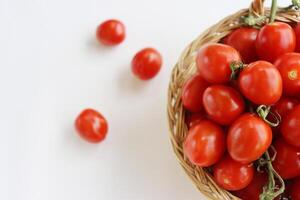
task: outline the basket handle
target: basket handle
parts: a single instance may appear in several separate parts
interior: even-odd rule
[[[258,17],[264,15],[264,1],[266,0],[253,0],[250,6],[249,11],[251,14]]]

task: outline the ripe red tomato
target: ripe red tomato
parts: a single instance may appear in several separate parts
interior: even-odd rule
[[[205,119],[205,113],[199,112],[197,113],[190,113],[186,115],[185,121],[189,129],[194,126],[198,124],[201,121]]]
[[[295,49],[296,43],[296,39],[294,31],[290,25],[286,23],[280,22],[273,22],[262,27],[259,32],[257,36],[256,43],[256,49],[259,57],[263,60],[270,61],[268,62],[273,62],[280,56],[286,53],[293,52]]]
[[[183,105],[186,109],[192,112],[198,112],[202,110],[203,106],[202,101],[202,97],[203,93],[208,86],[208,83],[198,74],[196,74],[186,82],[183,88],[181,97]]]
[[[281,98],[272,108],[272,111],[275,112],[276,112],[280,115],[282,120],[286,117],[285,116],[295,108],[298,103],[299,105],[299,101],[296,99],[284,97],[285,98]]]
[[[148,80],[152,78],[156,75],[157,75],[161,68],[162,62],[162,57],[161,55],[156,49],[152,48],[145,48],[136,53],[132,60],[131,65],[133,74],[135,75],[142,80]]]
[[[230,81],[231,71],[230,64],[233,62],[240,62],[241,60],[239,53],[239,52],[232,47],[228,45],[215,43],[216,44],[208,44],[201,47],[198,53],[196,61],[199,73],[200,73],[203,78],[207,81],[211,83],[217,84],[226,83]]]
[[[238,79],[239,87],[243,95],[251,101],[256,104],[261,105],[261,104],[270,105],[275,104],[280,98],[282,94],[282,81],[281,76],[279,72],[271,63],[264,61],[257,61],[250,64],[242,70],[240,74]]]
[[[254,169],[252,164],[242,164],[233,160],[230,156],[226,156],[219,162],[213,167],[213,173],[214,179],[218,185],[219,185],[223,188],[230,191],[235,191],[243,189],[247,187],[251,182],[253,178],[254,174]]]
[[[253,114],[247,113],[242,115],[234,122],[232,124],[229,129],[227,139],[227,145],[228,151],[231,157],[235,160],[242,163],[246,164],[256,160],[262,156],[264,152],[268,149],[271,144],[272,140],[272,131],[270,127],[261,119]]]
[[[256,51],[255,42],[259,31],[258,30],[254,28],[243,27],[235,30],[229,35],[225,41],[225,44],[229,45],[233,47],[240,52],[242,58],[245,63],[249,63],[258,60],[258,57]]]
[[[290,191],[290,193],[292,200],[300,200],[300,177],[299,177],[293,181]]]
[[[184,152],[190,161],[194,164],[201,167],[208,167],[214,164],[220,160],[225,151],[225,134],[221,128],[216,124],[208,120],[203,120],[194,126],[190,129],[186,139],[183,146]]]
[[[223,125],[228,125],[232,123],[244,110],[245,106],[244,101],[240,94],[237,91],[230,87],[222,85],[214,85],[209,87],[204,91],[203,96],[203,105],[209,117],[216,122]]]
[[[120,44],[125,38],[125,27],[123,23],[118,20],[111,19],[104,22],[99,25],[96,32],[96,36],[99,42],[100,42],[105,45],[111,46]]]
[[[95,110],[91,109],[85,109],[80,113],[75,122],[75,126],[80,136],[84,139],[89,142],[96,143],[100,142],[105,139],[108,129],[108,125],[106,120],[100,113]]]
[[[290,144],[299,148],[300,148],[300,105],[298,105],[289,113],[286,116],[283,121],[281,125],[281,132],[285,140]]]
[[[293,110],[296,107],[299,102],[297,99],[290,98],[284,97],[283,97],[271,108],[273,109],[271,109],[274,114],[278,113],[279,114],[281,118],[281,122],[283,121],[287,114]],[[273,132],[273,138],[275,138],[280,135],[280,128],[281,124],[280,122],[279,126],[275,127],[272,128]],[[277,120],[271,115],[269,115],[270,119],[268,120],[276,122],[275,121]]]
[[[268,177],[266,173],[264,173],[256,172],[253,179],[249,185],[245,188],[242,190],[241,190],[234,192],[234,195],[242,199],[243,200],[259,200],[259,197],[262,192],[263,192],[263,188],[268,182]]]
[[[283,88],[283,93],[288,96],[296,96],[300,94],[300,54],[298,53],[288,53],[281,56],[276,60],[274,65],[276,66],[280,73],[282,78]]]
[[[296,46],[295,50],[296,52],[300,52],[300,24],[298,23],[294,29],[296,37]]]
[[[298,176],[300,176],[300,149],[290,145],[283,140],[283,138],[279,138],[274,142],[274,146],[277,152],[276,157],[273,163],[274,168],[283,179],[289,179],[294,178]]]

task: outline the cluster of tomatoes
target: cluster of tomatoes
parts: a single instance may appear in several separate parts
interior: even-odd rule
[[[268,173],[267,168],[263,161],[270,162],[275,170],[286,183],[286,193],[294,200],[300,200],[300,67],[300,46],[300,24],[293,27],[287,23],[279,22],[274,22],[265,25],[259,29],[248,27],[241,27],[235,30],[219,43],[206,44],[199,49],[196,59],[198,72],[186,82],[183,88],[181,97],[184,108],[187,110],[186,121],[189,131],[183,146],[184,153],[191,163],[200,167],[207,167],[212,170],[212,175],[216,183],[223,188],[232,192],[244,200],[258,200],[264,186],[268,184]],[[265,156],[270,151],[271,157],[268,161]]]
[[[96,143],[100,142],[104,140],[107,134],[108,130],[108,123],[104,116],[95,109],[85,109],[80,113],[75,122],[75,126],[78,132],[82,138],[89,142]],[[157,50],[153,48],[147,47],[137,52],[132,59],[131,64],[131,69],[133,74],[137,77],[142,80],[148,80],[153,78],[157,75],[161,68],[162,64],[162,56]],[[96,31],[96,37],[98,41],[102,44],[106,46],[115,46],[120,44],[124,41],[126,34],[125,27],[123,23],[118,20],[113,19],[102,22],[98,27]]]

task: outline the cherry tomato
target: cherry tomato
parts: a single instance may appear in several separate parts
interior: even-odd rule
[[[298,105],[289,113],[286,116],[283,121],[281,125],[281,132],[285,140],[290,144],[300,148],[300,105]]]
[[[221,128],[216,124],[208,120],[203,120],[194,126],[190,129],[187,137],[184,143],[184,153],[192,163],[198,166],[203,167],[208,167],[214,164],[220,160],[225,151],[225,134]]]
[[[112,46],[120,44],[125,38],[125,27],[123,23],[117,20],[112,19],[104,22],[99,25],[96,32],[96,36],[99,42],[100,42],[105,45]]]
[[[283,93],[288,96],[296,96],[300,94],[300,54],[298,53],[288,53],[281,56],[276,60],[274,65],[276,66],[280,73],[282,78],[283,88]]]
[[[293,52],[295,49],[296,43],[296,39],[294,31],[290,25],[286,23],[280,22],[275,22],[268,24],[261,28],[257,36],[256,43],[256,48],[259,58],[270,62],[274,62],[278,57],[286,53]]]
[[[203,93],[208,86],[208,83],[198,74],[196,74],[186,82],[183,88],[181,97],[183,105],[186,109],[192,112],[198,112],[203,109],[202,99]]]
[[[281,118],[281,121],[283,121],[287,114],[293,110],[299,102],[297,99],[290,98],[284,97],[280,99],[271,109],[274,114],[279,114]],[[280,135],[280,130],[281,122],[278,126],[272,128],[273,132],[273,138],[275,138]],[[273,115],[269,115],[270,119],[269,120],[273,122],[273,121],[275,122],[276,120],[274,116]]]
[[[300,24],[298,23],[294,29],[296,37],[296,46],[295,51],[300,53]]]
[[[240,74],[238,80],[239,86],[241,91],[244,96],[254,103],[260,105],[260,104],[271,105],[276,103],[280,98],[282,94],[282,81],[281,76],[279,72],[271,63],[264,61],[257,61],[250,64],[243,69]]]
[[[300,177],[298,177],[298,178],[294,180],[290,190],[290,193],[292,200],[300,200]]]
[[[198,124],[200,122],[205,119],[205,113],[199,112],[197,113],[190,113],[187,115],[186,116],[185,120],[187,125],[189,129],[194,126]]]
[[[156,49],[152,48],[145,48],[136,53],[131,63],[132,69],[133,74],[135,75],[142,80],[148,80],[152,78],[157,75],[161,68],[162,62],[162,57],[161,55]]]
[[[214,85],[209,87],[204,91],[203,98],[203,104],[206,111],[209,117],[216,122],[222,125],[226,125],[230,124],[243,112],[245,107],[243,98],[241,96],[237,91],[230,87],[222,85]]]
[[[213,167],[213,173],[214,179],[218,185],[219,185],[223,188],[230,191],[235,191],[243,189],[247,187],[251,182],[253,178],[254,174],[254,169],[252,164],[243,164],[235,161],[231,158],[228,156],[226,156],[219,162]]]
[[[294,109],[299,102],[297,99],[290,98],[284,97],[285,98],[281,98],[272,108],[272,111],[275,112],[276,112],[280,115],[282,120],[284,119],[286,115]]]
[[[242,163],[250,163],[256,160],[262,156],[264,152],[268,149],[271,144],[272,140],[272,131],[270,127],[261,119],[253,114],[247,113],[240,116],[230,127],[228,132],[227,141],[227,145],[228,151],[231,157],[235,160]]]
[[[283,179],[289,179],[294,178],[298,176],[300,176],[300,149],[290,145],[283,140],[283,138],[280,138],[276,139],[273,145],[277,153],[275,159],[273,163],[274,168]]]
[[[245,188],[242,190],[237,191],[233,194],[236,196],[242,199],[243,200],[259,200],[259,197],[262,192],[263,192],[263,188],[268,182],[268,177],[266,173],[256,172],[253,179],[249,185]]]
[[[100,113],[95,110],[91,109],[85,109],[80,113],[75,122],[75,126],[80,136],[84,139],[89,142],[96,143],[100,142],[105,139],[108,129],[108,125],[106,120]]]
[[[231,71],[230,64],[233,62],[240,62],[241,60],[240,56],[237,50],[230,46],[229,45],[221,44],[213,43],[215,44],[208,44],[201,47],[198,53],[196,61],[199,73],[200,73],[203,78],[207,81],[211,83],[217,84],[226,83],[230,81]]]
[[[258,57],[256,51],[255,42],[259,31],[258,30],[254,28],[243,27],[235,30],[231,33],[225,41],[225,44],[229,45],[233,47],[240,52],[242,58],[245,63],[249,63],[258,60]]]

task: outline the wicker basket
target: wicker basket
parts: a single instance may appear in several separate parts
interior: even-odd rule
[[[249,9],[244,9],[234,14],[227,17],[208,29],[188,46],[184,51],[179,59],[172,72],[168,93],[168,112],[170,131],[170,137],[173,148],[180,164],[199,190],[210,199],[217,200],[228,200],[239,199],[231,194],[231,193],[219,187],[213,180],[210,174],[204,169],[196,166],[190,163],[184,154],[182,146],[188,132],[188,130],[185,124],[185,110],[182,105],[181,98],[180,99],[183,85],[196,71],[196,66],[195,59],[197,51],[204,44],[212,42],[218,42],[236,28],[246,25],[239,19],[250,14],[255,17],[264,16],[269,16],[270,12],[270,8],[263,8],[264,0],[253,0],[253,1]],[[276,21],[283,21],[291,24],[299,22],[299,12],[294,9],[279,8],[277,12]]]

